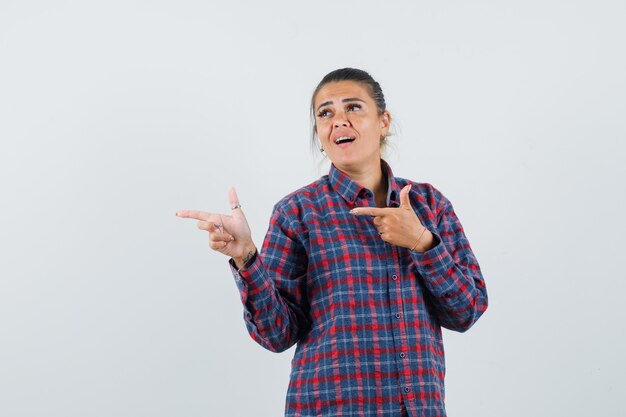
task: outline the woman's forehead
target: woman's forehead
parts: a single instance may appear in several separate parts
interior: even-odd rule
[[[341,102],[341,100],[348,98],[358,98],[364,101],[372,101],[366,85],[352,81],[339,81],[337,82],[332,82],[324,85],[317,93],[315,97],[315,106],[316,108],[322,104],[328,102],[332,102],[337,105],[337,101]]]

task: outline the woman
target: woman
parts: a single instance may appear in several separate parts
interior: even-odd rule
[[[481,271],[450,202],[433,186],[395,177],[380,152],[392,121],[380,86],[367,72],[346,68],[330,72],[320,83],[313,94],[311,110],[315,121],[314,132],[332,164],[329,174],[285,197],[275,205],[262,249],[258,253],[234,188],[230,192],[232,215],[211,214],[198,211],[180,211],[177,216],[197,219],[199,228],[209,232],[210,247],[230,257],[230,263],[244,305],[246,326],[252,338],[268,350],[282,352],[297,343],[286,401],[286,416],[444,416],[444,354],[440,326],[462,332],[470,328],[487,308],[487,294]]]

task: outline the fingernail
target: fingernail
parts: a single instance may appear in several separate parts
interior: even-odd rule
[[[234,241],[235,239],[232,235],[230,238],[230,241]]]

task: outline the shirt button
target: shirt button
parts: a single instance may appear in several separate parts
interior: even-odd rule
[[[399,314],[401,313],[395,313],[395,317],[399,319],[401,315]]]
[[[397,278],[397,275],[393,274],[395,275],[392,275],[392,279],[395,280],[397,280],[398,276]]]
[[[410,388],[409,387],[405,387],[404,390],[405,393],[409,393],[410,392]]]
[[[399,356],[402,358],[404,358],[406,355],[403,351]]]

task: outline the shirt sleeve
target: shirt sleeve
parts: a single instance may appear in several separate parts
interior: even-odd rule
[[[477,321],[487,308],[488,302],[485,283],[478,263],[471,249],[469,242],[450,202],[441,195],[442,207],[437,217],[436,230],[429,230],[434,234],[435,244],[430,250],[423,252],[410,251],[417,270],[430,294],[441,325],[451,330],[465,332]]]
[[[279,209],[275,206],[261,251],[253,262],[245,269],[238,270],[232,259],[229,261],[240,295],[244,310],[244,318],[249,335],[260,345],[273,352],[281,352],[294,345],[310,326],[306,294],[307,256],[299,236],[301,229]]]

